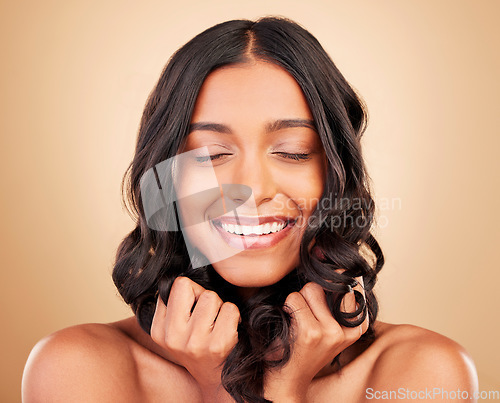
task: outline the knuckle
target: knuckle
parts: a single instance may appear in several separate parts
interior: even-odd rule
[[[217,293],[211,290],[206,290],[201,293],[200,298],[202,298],[207,301],[215,301],[220,300],[220,299]]]
[[[191,280],[187,277],[183,276],[178,276],[174,281],[171,288],[171,291],[176,290],[182,290],[186,288],[190,285]]]
[[[208,348],[208,352],[213,356],[220,356],[224,354],[225,350],[225,346],[220,343],[211,343]]]
[[[301,302],[303,298],[299,292],[291,292],[287,297],[285,301],[288,304],[296,305],[300,303]]]
[[[313,282],[310,282],[305,285],[301,291],[301,293],[305,298],[310,299],[314,298],[324,292],[323,288],[318,284]]]
[[[308,282],[301,290],[300,293],[306,298],[311,296],[314,292],[314,285],[312,282]]]
[[[239,313],[239,308],[234,303],[228,302],[224,302],[221,308],[226,310],[233,316],[239,316],[240,312]]]
[[[336,325],[338,326],[333,326],[329,327],[326,331],[326,337],[334,342],[335,344],[342,343],[345,341],[345,335],[343,331],[340,326]]]
[[[151,334],[151,338],[155,343],[168,350],[177,351],[181,350],[181,347],[179,345],[179,340],[164,332],[159,329],[152,329]]]
[[[204,351],[206,351],[206,349],[202,344],[197,341],[190,339],[186,346],[186,353],[195,358],[199,358],[203,356]]]
[[[304,337],[304,342],[309,345],[317,344],[322,338],[323,335],[320,329],[314,328],[310,328],[305,332]]]
[[[226,309],[232,312],[239,312],[239,310],[237,306],[234,303],[230,302],[224,302],[222,306]]]
[[[182,350],[182,349],[179,344],[179,342],[175,339],[171,337],[166,337],[164,341],[163,346],[167,349],[171,351],[178,351]]]
[[[303,291],[304,290],[308,292],[313,292],[321,287],[320,285],[314,282],[309,282],[303,287]]]
[[[232,348],[238,344],[239,340],[239,334],[237,330],[235,329],[231,336],[231,348]]]

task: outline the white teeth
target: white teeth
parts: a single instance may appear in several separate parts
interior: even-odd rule
[[[286,225],[286,223],[281,223],[273,222],[272,225],[268,223],[256,226],[244,226],[229,224],[221,223],[223,229],[228,232],[240,235],[245,235],[245,236],[250,234],[261,235],[265,234],[278,232],[282,230]]]

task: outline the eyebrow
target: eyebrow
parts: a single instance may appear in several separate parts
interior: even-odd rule
[[[274,121],[268,122],[265,127],[265,131],[267,135],[268,134],[285,128],[291,128],[302,127],[309,128],[317,132],[315,125],[313,120],[307,119],[279,119]],[[223,124],[210,122],[198,122],[190,124],[188,134],[196,130],[212,131],[214,132],[226,134],[232,134],[233,132],[229,126]]]

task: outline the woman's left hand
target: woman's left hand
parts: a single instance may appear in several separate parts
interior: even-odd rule
[[[285,366],[278,370],[274,369],[265,374],[264,386],[266,397],[276,402],[285,401],[304,401],[309,385],[317,373],[337,355],[358,340],[368,328],[368,314],[361,325],[351,328],[340,325],[334,318],[327,304],[326,296],[322,287],[316,283],[310,281],[298,292],[294,292],[288,295],[284,308],[292,315],[292,331],[296,340],[292,348],[291,357]],[[352,291],[345,295],[340,310],[347,312],[353,312],[356,308],[354,292]],[[362,277],[357,277],[358,284],[354,289],[364,294]]]

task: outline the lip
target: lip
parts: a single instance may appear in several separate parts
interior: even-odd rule
[[[239,215],[237,216],[221,216],[213,219],[212,221],[217,224],[222,223],[236,225],[250,225],[254,226],[263,224],[271,222],[275,222],[282,223],[289,222],[287,223],[293,222],[295,223],[296,219],[292,217],[282,216],[284,215],[262,216],[243,216]]]
[[[237,217],[219,217],[213,220],[210,220],[211,226],[215,228],[225,242],[230,246],[237,249],[258,249],[271,247],[279,243],[284,238],[285,238],[295,225],[296,219],[283,216],[269,216],[263,217],[259,216],[251,217],[239,216]],[[232,234],[226,231],[222,228],[221,223],[241,225],[258,225],[270,222],[287,222],[287,226],[277,233],[271,233],[263,235],[242,235]]]

